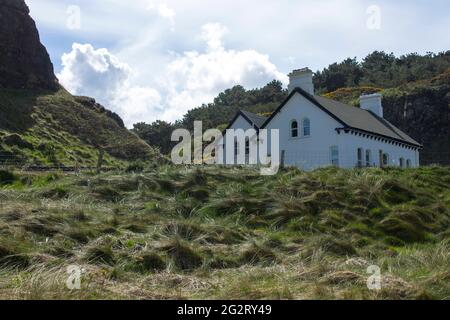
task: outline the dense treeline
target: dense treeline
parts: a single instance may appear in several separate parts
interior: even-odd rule
[[[367,56],[359,63],[356,58],[348,58],[340,63],[334,63],[321,71],[316,72],[314,79],[315,88],[321,93],[332,92],[340,88],[362,86],[373,86],[381,88],[390,88],[399,86],[406,83],[430,78],[437,75],[445,72],[450,66],[450,51],[443,52],[438,54],[430,53],[423,55],[413,53],[401,56],[397,58],[393,54],[389,54],[382,51],[375,51]]]
[[[359,62],[356,58],[349,58],[339,63],[333,63],[321,71],[317,71],[314,76],[314,82],[317,93],[322,94],[332,92],[341,88],[358,87],[394,88],[407,83],[430,78],[443,73],[450,68],[450,50],[439,54],[430,53],[423,55],[414,53],[398,57],[381,51],[376,51],[370,54]],[[204,129],[213,128],[223,129],[239,109],[261,114],[269,114],[287,97],[287,92],[279,81],[273,81],[262,88],[249,90],[238,85],[219,94],[213,102],[188,111],[182,119],[172,123],[157,121],[151,124],[141,123],[135,124],[133,131],[151,145],[158,147],[165,154],[169,153],[173,145],[170,139],[171,132],[177,128],[187,128],[192,130],[194,121],[203,121]]]
[[[216,128],[224,129],[224,127],[240,109],[256,113],[270,113],[284,100],[287,95],[287,90],[283,89],[282,83],[274,80],[262,88],[259,89],[247,90],[242,86],[238,85],[221,93],[214,99],[213,103],[203,105],[187,112],[182,119],[172,124],[167,122],[158,120],[150,124],[142,123],[138,123],[134,125],[133,131],[149,144],[160,148],[161,152],[165,154],[169,153],[174,144],[170,141],[171,132],[177,128],[186,128],[192,131],[194,121],[203,121],[203,129]]]

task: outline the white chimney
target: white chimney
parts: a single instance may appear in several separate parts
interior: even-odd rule
[[[378,93],[374,93],[376,94],[362,95],[360,98],[360,105],[361,109],[364,109],[370,111],[380,117],[383,118],[383,116],[382,95]]]
[[[294,89],[298,87],[302,89],[312,95],[314,95],[313,74],[313,72],[308,68],[304,68],[302,69],[294,70],[288,75],[290,80],[288,88],[289,93],[291,93]]]

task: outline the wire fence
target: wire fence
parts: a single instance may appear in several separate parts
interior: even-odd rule
[[[439,165],[446,166],[450,165],[450,153],[441,153],[437,155],[432,155],[425,153],[424,157],[412,150],[398,150],[394,149],[382,150],[371,148],[357,148],[346,147],[339,149],[315,149],[306,151],[290,150],[280,150],[280,164],[287,167],[296,167],[305,170],[312,170],[323,167],[334,166],[345,168],[384,167],[389,167],[412,168],[422,166]],[[255,164],[255,161],[248,161],[249,156],[246,155],[245,159],[239,159],[235,156],[233,161],[229,163],[230,165],[237,164],[248,165]]]
[[[48,165],[35,163],[31,162],[26,158],[19,155],[5,154],[0,154],[0,169],[7,170],[34,171],[39,171],[43,172],[48,171],[76,172],[83,171],[91,171],[100,169],[96,166],[85,166],[74,163],[69,165],[59,164]],[[109,171],[114,170],[119,168],[111,167],[106,167],[102,166],[101,169],[103,171]]]
[[[306,153],[289,151],[285,152],[281,160],[285,166],[295,166],[307,170],[334,165],[342,167],[375,167],[381,165],[376,155],[372,155],[372,159],[366,159],[364,155],[360,162],[355,157],[353,153],[341,153],[337,162],[333,161],[333,157],[331,153],[326,151],[315,151]],[[33,163],[28,159],[19,155],[7,154],[0,154],[0,169],[7,170],[36,171],[59,171],[68,172],[89,171],[98,170],[98,166],[85,166],[74,163],[68,165],[56,164],[51,165],[45,164]],[[421,152],[419,162],[420,166],[439,165],[450,166],[450,152],[438,152],[432,153],[428,152],[423,154]],[[386,166],[400,166],[400,157],[392,154]],[[110,171],[118,169],[117,167],[108,167],[102,166],[101,171]],[[417,166],[412,158],[413,163],[412,166]]]

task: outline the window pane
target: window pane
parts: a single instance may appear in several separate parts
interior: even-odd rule
[[[358,167],[362,167],[363,165],[363,150],[362,148],[358,148],[357,151],[357,165]]]
[[[371,156],[371,150],[366,150],[366,166],[371,166],[371,161],[372,163]]]
[[[383,155],[383,165],[386,166],[388,165],[389,161],[389,155],[385,153]]]
[[[331,149],[331,164],[334,166],[339,166],[339,151],[337,146],[333,146],[329,149]]]
[[[308,119],[304,119],[303,122],[303,135],[306,136],[310,136],[310,120]]]
[[[291,124],[291,137],[298,137],[298,122],[296,121],[292,121]]]

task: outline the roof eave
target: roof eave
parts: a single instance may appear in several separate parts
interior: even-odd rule
[[[373,132],[362,129],[349,126],[347,126],[340,128],[336,128],[336,130],[345,130],[343,131],[349,130],[358,131],[363,133],[372,135],[377,136],[381,138],[394,141],[400,143],[415,147],[416,148],[423,149],[423,145],[419,144],[412,143],[405,140],[393,138],[388,136]]]

